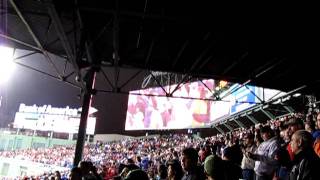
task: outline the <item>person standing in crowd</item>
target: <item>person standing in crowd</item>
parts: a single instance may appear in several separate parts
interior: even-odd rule
[[[291,140],[292,135],[296,132],[296,131],[301,130],[304,128],[303,121],[301,119],[295,117],[291,118],[288,122],[287,125],[289,129],[288,128],[288,133]],[[294,156],[293,152],[292,152],[290,144],[287,145],[287,150],[290,156],[291,161],[293,160]]]
[[[81,171],[82,177],[82,179],[89,180],[95,180],[97,179],[96,174],[95,168],[92,164],[91,162],[87,161],[82,161],[79,163],[79,167]]]
[[[70,174],[69,175],[69,179],[72,180],[82,180],[82,172],[80,168],[78,167],[74,167],[73,169],[72,167]]]
[[[205,159],[204,166],[204,171],[206,175],[208,180],[226,180],[226,175],[228,170],[224,168],[223,164],[223,160],[219,157],[216,155],[210,155]]]
[[[273,177],[278,166],[278,162],[275,158],[280,146],[277,137],[274,136],[272,129],[268,126],[263,126],[260,130],[261,135],[264,142],[261,143],[255,153],[255,154],[248,152],[247,151],[246,156],[254,160],[255,160],[255,169],[254,167],[255,175],[255,179],[258,180],[271,180]]]
[[[279,128],[280,132],[279,137],[280,144],[280,148],[276,156],[276,160],[277,159],[279,163],[279,167],[277,171],[276,176],[279,180],[287,180],[289,176],[290,171],[292,166],[291,164],[292,164],[289,153],[287,149],[288,146],[290,142],[289,132],[288,134],[289,129],[287,125],[284,124],[286,123],[281,123],[283,124],[279,124]]]
[[[320,136],[318,136],[315,141],[314,144],[314,149],[315,153],[319,156],[317,157],[320,157]],[[316,123],[316,125],[318,129],[319,132],[320,130],[320,113],[318,113]]]
[[[168,169],[168,180],[181,180],[184,174],[183,175],[183,170],[181,165],[179,161],[176,159],[174,159],[172,160],[167,163]]]
[[[54,174],[55,180],[61,180],[61,175],[59,171],[55,171]]]
[[[157,180],[166,180],[168,175],[167,174],[167,168],[165,164],[160,164],[158,167],[158,173],[156,179]]]
[[[242,150],[244,155],[242,159],[241,165],[242,171],[243,179],[248,180],[253,180],[254,178],[254,171],[255,161],[250,158],[246,156],[246,152],[254,153],[256,151],[257,147],[254,142],[254,135],[250,133],[244,135],[244,146]]]
[[[306,120],[305,125],[305,130],[312,134],[312,135],[314,139],[318,138],[320,132],[317,130],[316,131],[316,126],[315,121],[312,121],[314,120],[310,118]]]
[[[242,176],[242,170],[238,164],[236,163],[234,159],[231,159],[236,155],[235,152],[232,147],[228,147],[224,149],[222,158],[223,160],[223,165],[224,171],[229,171],[233,173],[229,173],[225,172],[225,179],[232,180],[237,180],[241,178]]]
[[[183,168],[185,171],[186,172],[183,177],[182,180],[201,180],[205,178],[204,172],[200,166],[198,166],[198,152],[193,148],[187,148],[183,150],[182,155],[182,162]]]
[[[124,179],[125,180],[149,180],[148,176],[146,172],[140,169],[135,169],[131,171],[130,171]]]
[[[315,153],[312,146],[313,146],[313,139],[312,135],[308,132],[304,130],[299,130],[294,133],[291,140],[290,145],[292,150],[294,154],[294,165],[290,174],[290,180],[312,180],[319,179],[319,175],[317,171],[319,170],[320,164],[320,160]]]

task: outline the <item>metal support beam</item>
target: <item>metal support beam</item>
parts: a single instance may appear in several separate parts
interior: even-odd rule
[[[259,121],[255,119],[255,118],[251,116],[246,114],[246,116],[252,123],[257,124],[259,123]]]
[[[233,129],[233,128],[227,124],[225,123],[222,124],[229,129],[231,132]]]
[[[94,84],[95,80],[96,72],[94,68],[92,68],[87,72],[85,80],[86,82],[86,86],[84,91],[82,109],[80,123],[78,132],[78,136],[76,145],[74,162],[73,164],[75,167],[78,166],[79,162],[82,160],[83,150],[85,139],[86,134],[87,120],[89,113],[89,109],[91,105],[92,99],[92,92],[94,88]]]
[[[145,3],[143,13],[142,20],[140,24],[140,26],[139,30],[140,28],[137,39],[136,48],[138,49],[140,45],[140,40],[142,36],[143,27],[142,29],[143,25],[142,27],[146,13],[148,2],[148,0],[145,0]]]
[[[225,132],[220,128],[216,126],[213,127],[218,130],[221,134],[225,134]]]
[[[149,71],[149,72],[152,77],[160,87],[165,93],[167,96],[168,93],[164,88],[163,86],[153,74],[152,71]]]
[[[30,66],[26,65],[22,63],[17,62],[13,62],[25,68],[27,68],[40,73],[50,77],[57,80],[61,80],[61,78],[57,77],[46,72],[42,71]],[[62,81],[72,86],[80,89],[81,87],[76,84],[73,83],[66,80]]]
[[[155,40],[153,38],[152,41],[149,47],[147,55],[145,61],[145,66],[147,66],[149,64],[150,60],[154,45]]]
[[[281,93],[283,92],[280,91],[278,92],[270,98],[269,99],[268,101],[271,101],[272,100]]]
[[[176,57],[173,61],[172,66],[170,67],[174,68],[176,65],[182,54],[189,42],[188,41],[187,39],[184,44],[183,44]]]
[[[264,65],[260,68],[265,68],[263,69],[263,70],[254,76],[254,80],[255,79],[261,76],[277,66],[282,63],[284,59],[280,59],[282,60],[277,60],[274,64],[274,61],[269,61]],[[265,67],[267,66],[270,66],[266,68]],[[261,69],[259,68],[258,68],[259,71]]]
[[[81,79],[83,86],[82,90],[83,90],[82,98],[83,102],[82,105],[82,109],[79,128],[78,132],[78,136],[76,145],[75,154],[73,165],[77,167],[79,163],[82,159],[84,145],[86,134],[87,118],[88,120],[89,110],[91,105],[92,97],[94,90],[95,80],[98,69],[97,67],[99,64],[94,63],[94,66],[91,66],[89,70],[86,72],[85,76]],[[92,55],[88,43],[89,43],[88,38],[85,34],[85,29],[81,16],[79,9],[77,8],[77,11],[76,11],[78,19],[80,25],[81,33],[79,49],[77,50],[76,59],[76,60],[80,59],[79,60],[83,58],[83,52],[86,52],[87,57],[89,61],[90,62],[94,62],[94,59],[92,59]],[[76,1],[76,7],[79,7],[78,6],[78,1]]]
[[[31,48],[35,50],[41,51],[41,49],[35,46],[19,40],[12,37],[8,36],[4,34],[0,34],[0,37],[10,40],[25,46]]]
[[[289,112],[290,113],[294,113],[294,109],[290,106],[286,105],[282,103],[281,103],[283,108]]]
[[[228,92],[222,97],[219,98],[223,99],[229,95],[234,93],[238,91],[240,89],[247,84],[251,82],[250,78],[249,80],[248,80],[242,84],[239,84],[239,86],[233,89]]]
[[[258,105],[252,107],[238,113],[236,113],[227,118],[221,118],[219,122],[223,121],[227,119],[231,119],[236,117],[239,116],[243,117],[246,116],[249,120],[255,124],[259,122],[252,117],[247,115],[249,115],[253,110],[255,112],[260,111],[260,108],[267,106],[277,101],[278,100],[282,99],[293,94],[298,92],[307,87],[307,85],[303,85],[299,87],[292,90],[281,96],[274,99],[269,99],[268,101]]]
[[[270,120],[275,119],[275,116],[270,112],[266,110],[261,108],[261,110]]]
[[[243,128],[246,128],[243,123],[235,119],[233,120],[239,127]]]
[[[109,79],[107,75],[103,69],[101,68],[100,72],[101,72],[104,77],[112,89],[116,89],[115,88],[112,83]]]
[[[60,79],[61,78],[62,80],[61,74],[60,74],[58,69],[53,62],[50,57],[48,53],[43,47],[36,35],[34,33],[29,24],[26,20],[22,13],[18,7],[15,3],[14,0],[10,0],[10,3],[15,10],[21,20],[26,27],[33,39],[39,48],[40,50],[46,58],[47,59],[49,63],[53,68],[56,72]]]
[[[249,90],[251,94],[253,94],[262,104],[264,102],[260,97],[255,94],[255,92],[254,92],[246,85],[245,84],[245,88]]]
[[[145,14],[144,12],[128,11],[123,11],[123,10],[119,12],[119,15],[122,17],[136,17],[140,18],[144,17],[146,19],[164,20],[168,21],[179,22],[183,21],[188,23],[189,19],[181,19],[169,17],[165,17],[161,14],[155,14],[149,13]],[[86,12],[91,12],[105,14],[114,14],[116,10],[111,9],[109,10],[103,7],[99,8],[86,7],[82,6],[84,7],[80,7],[80,10]]]
[[[210,56],[208,57],[202,61],[202,62],[198,67],[197,69],[200,71],[204,66],[208,64],[208,63],[212,58],[212,56]],[[221,76],[220,79],[222,78]]]
[[[120,89],[122,89],[124,87],[131,81],[136,77],[142,72],[142,70],[138,70],[135,74],[131,76],[128,80],[121,85],[120,84]]]
[[[210,49],[210,46],[209,46],[203,50],[199,56],[194,62],[191,66],[189,72],[191,72],[196,69],[197,66],[201,61],[205,55]]]
[[[201,80],[199,81],[209,90],[212,95],[213,93],[214,98],[217,100],[219,100],[219,98],[207,85]]]
[[[113,30],[113,39],[114,57],[114,91],[118,92],[116,91],[120,90],[118,88],[118,81],[120,72],[119,65],[120,58],[119,51],[119,33],[120,29],[119,22],[119,0],[116,0],[115,4],[116,8],[116,10],[114,13]]]
[[[18,60],[19,59],[20,59],[31,56],[32,55],[37,53],[39,52],[34,51],[32,52],[27,54],[14,58],[14,61]]]
[[[225,69],[222,73],[224,76],[226,74],[231,70],[237,65],[247,56],[248,56],[248,51],[246,51],[240,58],[235,60],[234,62],[233,60],[233,63]]]
[[[186,82],[190,81],[192,78],[193,77],[186,74],[178,84],[172,92],[170,92],[170,96],[171,95],[175,92],[180,88],[181,88],[181,85]]]
[[[68,58],[71,62],[76,70],[77,71],[79,71],[79,68],[76,62],[75,55],[75,54],[73,51],[73,49],[68,39],[64,29],[62,25],[61,21],[57,13],[53,3],[51,1],[45,4],[48,9],[49,14],[52,20],[52,22],[55,28],[62,45],[65,51]]]

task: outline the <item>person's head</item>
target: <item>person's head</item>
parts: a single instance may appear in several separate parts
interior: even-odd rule
[[[130,171],[125,178],[125,180],[149,180],[148,176],[146,172],[140,169],[137,169]]]
[[[138,163],[139,162],[140,163],[142,161],[141,156],[137,156],[136,158]]]
[[[314,121],[306,121],[305,124],[305,130],[311,133],[314,132],[315,128],[315,124]]]
[[[273,137],[273,133],[272,129],[268,126],[263,126],[262,128],[261,126],[260,133],[263,140],[264,141],[266,141]]]
[[[177,151],[174,151],[173,154],[174,158],[178,158],[179,156]]]
[[[232,149],[231,147],[226,147],[223,151],[222,155],[222,159],[225,160],[229,161],[230,159],[231,161],[233,155],[232,152],[233,154]]]
[[[245,134],[243,139],[244,141],[244,145],[247,146],[251,146],[254,142],[254,135],[250,133],[246,134]]]
[[[82,175],[81,170],[79,167],[76,167],[72,168],[72,169],[69,175],[69,179],[72,180],[81,180],[82,179]]]
[[[308,132],[304,130],[297,130],[292,136],[290,144],[292,151],[294,154],[298,154],[300,152],[304,150],[311,149],[312,149],[313,145],[313,139],[312,135]]]
[[[320,113],[318,113],[316,120],[316,125],[319,130],[320,128]]]
[[[55,171],[54,175],[55,173],[55,180],[60,180],[61,179],[61,175],[59,171]]]
[[[181,165],[179,161],[177,160],[172,160],[167,163],[168,168],[167,172],[168,170],[168,178],[171,179],[181,179],[183,176],[183,170]]]
[[[164,164],[160,164],[158,167],[158,173],[161,179],[163,179],[167,178],[167,168]]]
[[[223,168],[222,165],[223,162],[218,156],[214,155],[210,155],[205,159],[204,166],[204,171],[206,175],[209,180],[220,179],[224,179],[222,173]]]
[[[287,124],[289,128],[289,134],[291,135],[296,132],[296,131],[301,130],[304,128],[303,123],[303,121],[301,119],[297,118],[293,117],[295,118],[290,119]]]
[[[134,160],[130,158],[127,159],[127,164],[134,164]]]
[[[182,155],[182,164],[185,171],[190,171],[194,169],[197,165],[198,161],[198,152],[193,148],[187,148],[183,150]]]
[[[82,175],[85,175],[89,173],[92,167],[91,165],[93,165],[87,161],[82,161],[79,163],[79,167],[82,173]]]

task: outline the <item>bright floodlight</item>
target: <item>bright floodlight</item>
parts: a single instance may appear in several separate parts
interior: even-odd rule
[[[14,69],[15,65],[13,61],[13,49],[8,47],[5,47],[0,45],[0,84],[6,82],[8,80]]]

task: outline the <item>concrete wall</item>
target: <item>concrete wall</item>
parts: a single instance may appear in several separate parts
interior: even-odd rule
[[[10,134],[6,134],[0,133],[0,150],[14,150],[18,149],[37,148],[45,148],[52,147],[56,145],[72,145],[76,143],[76,141],[67,140],[61,139],[49,138],[32,136],[20,135]]]

